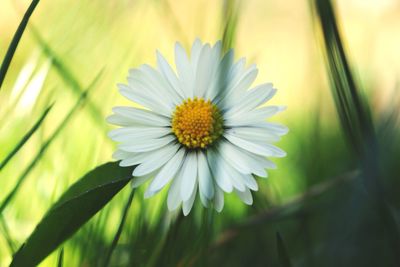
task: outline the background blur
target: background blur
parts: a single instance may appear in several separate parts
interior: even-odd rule
[[[250,208],[234,196],[228,195],[222,214],[211,212],[212,222],[205,226],[203,213],[207,213],[198,201],[189,217],[184,217],[179,212],[172,214],[166,211],[165,190],[149,200],[143,200],[143,188],[137,192],[119,243],[111,261],[113,266],[279,266],[276,232],[280,232],[293,266],[396,266],[392,260],[390,244],[385,239],[386,228],[379,222],[379,214],[368,208],[362,183],[354,175],[358,167],[345,140],[331,93],[323,55],[309,1],[252,0],[235,2],[238,19],[233,35],[236,57],[246,57],[248,64],[256,63],[260,71],[256,83],[271,81],[279,91],[271,103],[287,105],[288,109],[274,119],[290,127],[290,132],[279,144],[289,155],[284,159],[274,159],[279,169],[271,171],[269,179],[258,179],[260,190],[253,194],[255,202]],[[110,127],[104,120],[114,106],[128,103],[116,90],[116,83],[124,82],[129,68],[145,63],[155,64],[157,48],[172,62],[174,42],[179,40],[187,49],[197,36],[204,42],[213,43],[222,38],[228,2],[208,0],[185,1],[149,0],[48,1],[42,0],[36,9],[19,45],[0,93],[0,162],[8,154],[49,105],[54,104],[43,124],[24,147],[0,173],[0,201],[12,190],[21,174],[26,176],[17,193],[3,212],[0,227],[0,266],[8,266],[13,253],[26,239],[52,203],[76,180],[95,166],[110,160],[115,146],[106,135]],[[334,2],[354,76],[369,102],[377,128],[389,114],[398,112],[398,79],[400,71],[400,2],[395,0],[342,0]],[[130,190],[128,186],[64,245],[64,266],[100,266],[116,231]],[[0,59],[4,57],[13,35],[30,1],[4,0],[0,2]],[[399,189],[396,174],[385,180],[386,192],[395,210],[399,210]],[[70,119],[65,120],[81,94],[100,75],[80,109],[74,109]],[[395,165],[399,158],[396,148],[399,134],[387,146],[393,150],[381,152]],[[54,252],[39,266],[56,266],[58,252]],[[40,148],[61,125],[60,131],[45,151],[40,154]],[[206,245],[199,237],[205,234],[211,235]],[[35,160],[34,167],[28,167]]]

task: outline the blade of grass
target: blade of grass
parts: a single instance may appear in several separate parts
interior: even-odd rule
[[[52,108],[54,104],[52,104],[47,108],[45,110],[40,117],[32,127],[22,138],[18,143],[13,149],[0,164],[0,171],[2,170],[13,157],[24,145],[36,131],[41,125],[44,121],[49,112]]]
[[[379,167],[380,161],[378,144],[373,123],[370,109],[367,102],[361,96],[359,87],[353,78],[336,21],[336,16],[332,4],[330,0],[313,0],[319,25],[322,31],[325,57],[331,82],[331,87],[335,100],[336,107],[341,121],[342,127],[348,139],[349,146],[353,149],[362,168],[362,172],[363,182],[369,196],[368,200],[373,209],[379,212],[381,218],[383,223],[388,230],[386,237],[393,251],[394,258],[400,266],[400,231],[397,223],[383,189]]]
[[[226,0],[224,1],[223,12],[222,33],[222,37],[223,51],[226,51],[233,47],[234,41],[235,43],[238,22],[239,16],[239,7],[238,0]]]
[[[105,267],[109,266],[112,254],[115,248],[116,247],[122,232],[128,213],[130,207],[133,200],[135,190],[133,188],[125,205],[119,226],[117,231],[115,235],[111,245],[106,255],[106,256],[103,267],[104,266]]]
[[[15,33],[4,58],[0,69],[0,91],[2,86],[2,85],[9,67],[16,50],[20,40],[24,32],[28,22],[37,5],[39,2],[39,0],[33,0],[24,15]]]
[[[331,82],[331,88],[335,101],[337,111],[343,128],[351,148],[355,151],[356,155],[360,158],[375,149],[375,144],[374,128],[370,109],[367,102],[362,98],[359,87],[356,83],[353,77],[336,21],[336,17],[332,5],[330,1],[322,0],[316,0],[315,5],[320,25],[322,30],[325,56]]]
[[[76,96],[80,96],[84,90],[79,81],[73,74],[71,70],[65,65],[61,59],[57,54],[48,44],[42,37],[33,25],[29,27],[35,39],[42,49],[47,56],[52,59],[52,64],[54,68],[67,86],[72,89],[72,91]],[[93,119],[97,122],[103,122],[103,118],[101,110],[88,98],[87,103],[88,109]],[[104,131],[103,123],[95,123]]]
[[[64,248],[61,248],[58,256],[58,261],[57,265],[58,267],[62,267],[63,265],[64,252]]]
[[[39,161],[41,159],[48,148],[58,135],[59,135],[69,122],[73,116],[83,105],[87,101],[89,91],[93,88],[98,81],[102,72],[102,70],[95,78],[91,84],[89,85],[87,90],[83,92],[72,109],[69,112],[60,124],[49,138],[43,144],[40,149],[31,162],[18,178],[17,182],[14,187],[11,191],[4,199],[0,206],[0,215],[10,202],[15,195],[19,189],[23,182]]]
[[[0,222],[3,229],[3,235],[7,243],[9,249],[12,255],[13,254],[14,254],[16,250],[16,246],[10,234],[10,232],[8,226],[6,222],[2,216],[0,216]]]

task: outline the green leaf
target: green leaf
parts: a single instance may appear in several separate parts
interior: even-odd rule
[[[67,190],[55,204],[50,209],[25,243],[14,256],[10,266],[36,266],[61,244],[70,237],[113,198],[131,179],[133,168],[125,168],[119,167],[118,162],[111,162],[100,166],[89,172]]]

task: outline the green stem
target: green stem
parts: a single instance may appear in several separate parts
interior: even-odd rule
[[[130,194],[125,206],[118,229],[115,235],[112,243],[109,249],[103,266],[105,267],[109,266],[112,254],[115,248],[116,247],[120,237],[125,224],[129,209],[133,200],[135,190],[133,189]]]

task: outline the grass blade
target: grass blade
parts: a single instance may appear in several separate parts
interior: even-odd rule
[[[6,157],[1,163],[0,161],[0,171],[2,170],[13,157],[24,145],[36,131],[41,125],[51,109],[52,109],[53,105],[53,104],[46,108],[45,110],[37,121],[33,126],[23,137],[19,142],[14,148]]]
[[[378,144],[373,123],[370,109],[368,104],[361,96],[359,88],[352,75],[336,21],[336,16],[332,4],[330,0],[314,0],[318,22],[322,31],[325,58],[328,66],[328,71],[331,81],[331,87],[335,100],[336,108],[340,117],[341,123],[348,140],[348,143],[355,152],[358,162],[362,168],[362,176],[365,187],[368,193],[371,208],[379,212],[381,220],[388,230],[386,237],[393,250],[393,256],[399,266],[400,264],[400,256],[397,251],[400,251],[400,231],[390,205],[385,194],[381,180],[383,177],[379,167],[380,161]]]
[[[120,223],[117,231],[115,235],[112,243],[107,253],[104,263],[104,267],[110,266],[109,265],[112,254],[118,242],[124,226],[129,209],[133,200],[135,190],[133,189],[132,189],[127,202],[126,203]]]
[[[0,223],[3,229],[3,233],[4,239],[5,239],[9,249],[13,255],[14,252],[15,254],[16,246],[10,234],[9,228],[5,220],[1,215],[0,217]]]
[[[222,38],[223,50],[226,51],[233,47],[234,41],[235,43],[238,22],[239,16],[239,9],[240,11],[239,5],[237,0],[226,0],[224,1],[223,12],[223,20],[224,20],[222,24],[223,28],[222,29]]]
[[[357,156],[361,159],[365,153],[371,153],[370,149],[375,149],[374,130],[371,113],[368,103],[362,98],[359,87],[356,83],[353,77],[336,21],[336,17],[331,2],[326,0],[316,0],[315,4],[320,26],[322,30],[325,56],[330,76],[332,92],[335,100],[336,107],[341,123],[350,145],[356,153]]]
[[[64,250],[65,249],[61,248],[58,256],[58,261],[57,265],[58,267],[62,267],[63,266]]]
[[[28,175],[33,169],[42,157],[48,148],[55,139],[61,132],[65,127],[79,108],[84,104],[87,98],[89,92],[94,86],[97,82],[100,77],[101,71],[89,86],[87,90],[83,92],[72,109],[70,111],[57,128],[53,133],[44,143],[32,161],[23,172],[18,179],[16,184],[9,194],[4,199],[0,206],[0,214],[1,214],[13,198]]]
[[[38,3],[39,3],[39,0],[33,0],[24,15],[17,29],[9,46],[4,59],[3,60],[0,70],[0,91],[2,86],[2,85],[9,67],[15,52],[21,38],[29,20]]]
[[[33,36],[37,42],[43,50],[43,51],[48,57],[52,59],[52,64],[54,68],[59,75],[63,80],[68,87],[72,89],[72,91],[76,96],[80,96],[84,90],[79,81],[73,74],[71,70],[64,64],[60,58],[56,53],[47,43],[42,37],[35,27],[31,26],[30,28],[33,34]],[[96,122],[103,121],[102,111],[88,98],[87,104],[90,114],[94,118]],[[95,123],[99,126],[101,126],[104,124]]]

